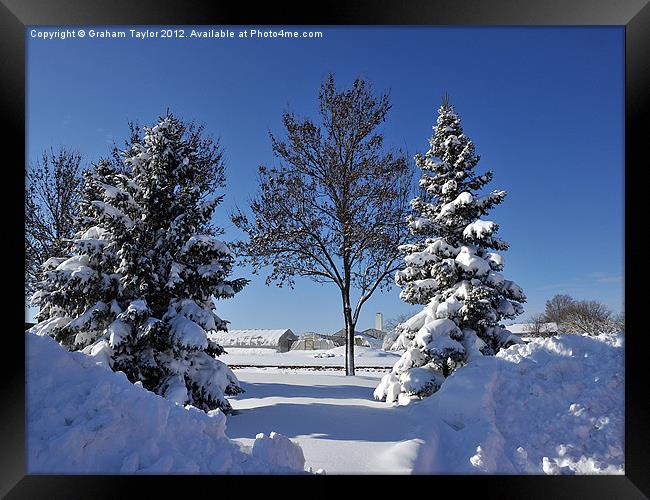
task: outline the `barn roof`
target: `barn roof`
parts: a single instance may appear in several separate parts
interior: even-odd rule
[[[346,334],[346,330],[343,328],[331,335],[331,337],[341,337],[345,338]],[[355,335],[361,335],[362,332],[356,331],[355,329]]]
[[[315,338],[324,339],[330,339],[330,336],[328,335],[316,332],[308,331],[310,332],[305,332],[299,336],[299,339],[311,339]]]
[[[370,333],[372,331],[379,332],[379,330],[372,329],[368,329],[362,332],[360,332],[355,330],[355,337],[364,339],[369,343],[371,347],[381,347],[383,340],[374,336],[374,335]],[[341,329],[330,337],[331,338],[338,341],[342,339],[345,340],[346,336],[346,332],[345,329]]]
[[[220,331],[210,333],[209,337],[214,341],[224,346],[247,345],[260,347],[269,346],[277,346],[283,336],[288,335],[289,338],[297,338],[293,332],[289,329],[246,329],[242,330],[230,330],[227,332]]]
[[[369,328],[361,332],[365,335],[367,335],[377,339],[383,339],[386,333],[385,331],[379,330],[375,328]]]

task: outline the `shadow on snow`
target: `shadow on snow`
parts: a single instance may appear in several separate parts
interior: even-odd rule
[[[391,442],[403,439],[404,430],[397,426],[395,412],[400,410],[378,402],[377,407],[320,403],[283,403],[246,409],[239,409],[227,422],[226,434],[231,438],[254,438],[257,433],[262,432],[269,433],[273,431],[278,432],[288,437],[307,436],[319,439],[367,441],[378,442]]]

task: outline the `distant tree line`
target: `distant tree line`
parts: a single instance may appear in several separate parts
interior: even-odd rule
[[[616,314],[604,303],[594,300],[578,300],[566,294],[557,294],[546,302],[544,312],[530,317],[530,334],[545,336],[554,334],[546,329],[546,323],[556,323],[560,332],[593,335],[625,329],[624,312]]]

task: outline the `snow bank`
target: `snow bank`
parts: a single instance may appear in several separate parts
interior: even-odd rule
[[[303,473],[304,457],[299,446],[284,436],[273,433],[268,438],[259,434],[251,449],[229,439],[225,433],[226,417],[219,409],[206,413],[193,407],[176,405],[128,381],[123,372],[113,372],[98,364],[96,358],[79,352],[68,352],[51,338],[27,333],[27,409],[28,473],[76,474],[97,473],[191,474],[210,473]]]
[[[264,462],[271,463],[281,463],[286,465],[295,470],[304,470],[305,459],[301,448],[286,437],[275,432],[271,432],[268,437],[263,433],[258,433],[252,447],[252,455]]]
[[[414,472],[457,473],[470,472],[516,474],[624,474],[624,338],[622,333],[596,336],[564,335],[543,339],[533,339],[530,343],[514,345],[495,356],[479,357],[453,373],[436,394],[422,401],[412,401],[407,410],[426,446],[420,446],[413,467]]]

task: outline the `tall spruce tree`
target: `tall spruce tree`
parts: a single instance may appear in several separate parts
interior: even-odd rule
[[[132,382],[141,382],[145,388],[181,404],[190,404],[206,411],[218,408],[229,412],[230,406],[225,396],[241,392],[238,380],[229,368],[215,357],[225,351],[206,335],[214,331],[227,329],[227,323],[215,314],[214,299],[230,298],[247,284],[243,279],[229,279],[234,259],[227,246],[215,237],[220,233],[211,223],[213,212],[224,196],[211,197],[211,193],[226,184],[220,145],[203,136],[203,128],[182,121],[168,113],[152,128],[131,126],[131,135],[119,166],[114,159],[100,161],[92,170],[85,173],[79,208],[80,231],[72,242],[69,255],[48,260],[44,267],[44,274],[33,300],[40,308],[34,333],[48,334],[72,350],[82,350],[101,359],[115,371],[123,371]]]
[[[498,224],[481,218],[493,207],[501,203],[506,195],[506,191],[496,190],[482,196],[478,192],[492,180],[491,170],[479,176],[473,172],[479,161],[473,142],[463,132],[461,120],[445,97],[441,106],[429,149],[425,155],[415,155],[415,162],[422,172],[420,182],[421,194],[410,202],[414,211],[408,218],[408,225],[417,242],[399,247],[405,254],[405,269],[396,272],[395,281],[402,288],[400,296],[407,303],[424,305],[423,310],[398,326],[399,335],[395,345],[405,351],[390,373],[385,376],[375,391],[375,398],[395,402],[405,402],[412,396],[427,396],[438,390],[445,378],[456,368],[467,362],[472,356],[495,354],[500,348],[520,341],[501,326],[500,320],[513,318],[523,312],[524,293],[519,286],[503,277],[503,257],[495,251],[507,250],[508,244],[496,236]]]

